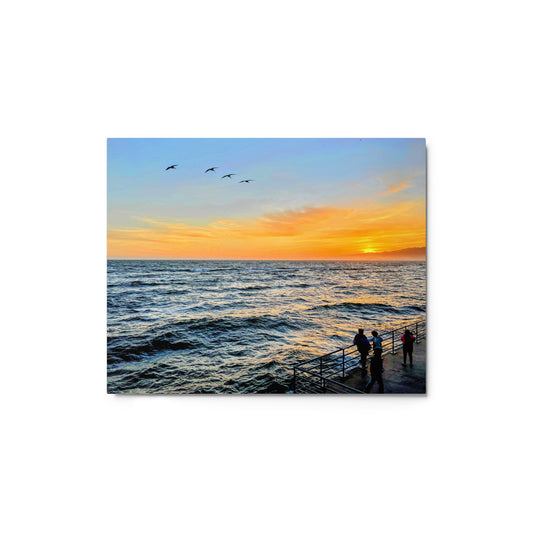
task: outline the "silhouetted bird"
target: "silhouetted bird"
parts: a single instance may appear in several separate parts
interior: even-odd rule
[[[166,168],[165,170],[173,169],[177,168],[175,167],[179,165],[177,164],[173,164],[175,165],[172,165]]]
[[[219,168],[217,167],[213,167],[208,169],[204,172],[206,173],[210,171],[215,171],[216,168]]]
[[[236,174],[228,174],[221,177],[223,178],[228,177],[230,178],[234,175]]]
[[[252,181],[256,181],[251,179],[245,179],[247,180],[242,180],[238,183],[248,183]]]

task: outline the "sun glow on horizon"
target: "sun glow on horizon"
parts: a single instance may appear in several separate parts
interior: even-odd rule
[[[329,206],[279,212],[245,220],[217,219],[204,224],[194,224],[181,220],[140,219],[137,226],[125,228],[110,228],[108,232],[108,256],[113,257],[142,257],[216,259],[322,259],[397,250],[425,246],[425,215],[423,202],[400,202],[392,205],[353,207]]]

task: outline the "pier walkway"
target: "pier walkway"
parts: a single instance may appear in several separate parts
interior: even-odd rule
[[[383,367],[384,394],[426,394],[426,326],[425,319],[382,334],[383,342]],[[346,393],[363,394],[370,377],[369,369],[367,375],[361,375],[360,356],[355,345],[351,345],[320,356],[294,365],[292,389],[296,393]],[[408,362],[403,366],[403,351],[401,343],[401,335],[407,327],[416,337],[413,352],[413,367]],[[379,384],[374,384],[371,393],[379,393]],[[367,370],[372,356],[371,350],[367,362]]]
[[[384,394],[426,394],[426,339],[414,345],[413,356],[413,368],[409,364],[409,358],[407,358],[407,365],[403,367],[403,352],[401,347],[396,354],[388,354],[383,359],[384,373],[383,371]],[[354,389],[363,390],[370,378],[370,370],[365,378],[361,376],[360,368],[356,368],[350,375],[343,379],[339,379],[340,382]],[[379,390],[379,386],[376,382],[370,392],[372,394],[378,394]]]

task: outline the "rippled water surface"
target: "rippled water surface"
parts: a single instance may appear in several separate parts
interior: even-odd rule
[[[247,393],[280,391],[289,386],[292,364],[352,343],[357,326],[385,331],[425,317],[426,301],[426,262],[383,262],[247,261],[131,261],[109,260],[108,268],[108,391],[112,393]]]

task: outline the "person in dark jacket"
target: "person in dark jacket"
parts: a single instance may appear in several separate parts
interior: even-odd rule
[[[358,333],[354,338],[354,343],[357,347],[357,348],[361,355],[360,359],[361,367],[362,374],[366,374],[366,363],[368,354],[370,350],[370,344],[367,338],[364,334],[364,329],[359,328]]]
[[[401,338],[403,346],[403,366],[406,366],[407,359],[407,355],[409,355],[410,362],[410,366],[413,367],[413,360],[412,356],[413,350],[413,346],[415,338],[412,334],[409,329],[406,329],[404,333]]]
[[[378,348],[379,349],[374,349],[374,353],[370,363],[371,379],[365,388],[365,392],[370,392],[374,383],[377,382],[379,385],[379,393],[384,393],[384,387],[382,374],[383,373],[382,349]]]

